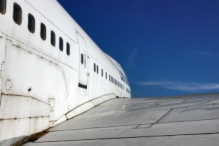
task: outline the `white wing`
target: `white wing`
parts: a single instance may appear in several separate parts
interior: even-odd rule
[[[145,98],[123,99],[114,99],[102,104],[91,110],[75,118],[65,122],[53,128],[46,131],[46,134],[35,141],[27,143],[26,146],[38,145],[43,146],[55,145],[94,146],[141,146],[214,146],[218,146],[219,142],[219,98],[219,94],[208,94],[204,95],[197,95],[159,98]]]

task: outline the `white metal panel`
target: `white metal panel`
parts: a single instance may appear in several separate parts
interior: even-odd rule
[[[40,132],[45,129],[49,126],[49,117],[39,117],[37,118],[32,118],[18,119],[4,120],[0,121],[0,140],[8,139],[22,136],[26,136],[30,135],[34,133]]]
[[[138,127],[133,125],[132,126],[128,126],[100,128],[87,129],[77,130],[73,130],[69,128],[69,130],[67,130],[53,131],[47,134],[36,142],[46,142],[51,141],[55,142],[64,141],[72,141],[79,140],[77,141],[96,139],[112,139],[127,138],[131,137],[136,138],[141,137],[160,136],[183,135],[202,134],[215,133],[215,134],[219,132],[219,128],[214,128],[219,126],[219,120],[215,120],[209,121],[210,120],[206,121],[186,122],[172,123],[162,124],[158,124],[154,126],[147,124],[149,125],[143,125]]]
[[[7,55],[6,64],[5,77],[3,82],[10,84],[10,87],[3,88],[3,92],[6,94],[21,95],[30,96],[42,101],[48,103],[50,98],[55,99],[55,106],[56,112],[53,118],[58,117],[67,112],[67,95],[68,83],[66,83],[70,72],[64,72],[62,66],[61,66],[55,62],[53,62],[44,56],[42,56],[39,54],[31,51],[27,46],[19,44],[12,43],[8,41],[7,46]],[[16,73],[16,76],[13,74]]]
[[[2,95],[2,97],[0,109],[0,119],[5,119],[22,118],[41,117],[49,117],[51,108],[50,105],[35,99],[31,97],[17,96],[10,96]]]
[[[66,11],[62,8],[58,2],[53,1],[49,1],[45,2],[44,0],[37,0],[39,1],[31,0],[25,0],[45,17],[47,18],[68,36],[73,40],[77,41],[76,32],[78,32],[85,39],[87,47],[88,46],[89,46],[88,51],[88,55],[92,58],[94,58],[96,63],[105,68],[105,70],[111,74],[115,78],[120,79],[119,76],[119,74],[116,68],[106,56],[102,51],[93,41],[83,30],[71,17],[70,15],[66,13]],[[65,25],[63,25],[63,22],[65,22]],[[47,8],[49,7],[50,9]]]
[[[4,36],[6,36],[1,33],[0,34],[0,77],[2,77],[1,70],[2,72],[2,66],[4,62],[5,58],[5,44],[6,40]]]
[[[76,116],[85,112],[94,107],[95,106],[91,103],[93,102],[88,102],[82,105],[70,112],[66,115],[67,119],[70,119]]]
[[[81,146],[90,145],[122,145],[127,146],[137,145],[142,146],[146,145],[153,146],[186,146],[184,145],[193,146],[217,146],[218,144],[219,121],[217,115],[219,109],[217,104],[216,106],[214,101],[219,100],[219,94],[207,94],[203,95],[183,96],[178,97],[152,98],[128,99],[115,99],[100,105],[85,113],[63,123],[47,131],[49,132],[37,140],[33,143],[25,144],[28,145],[75,145]],[[170,121],[161,120],[171,118],[175,117],[176,120]],[[183,121],[178,122],[179,116],[182,117]],[[186,113],[191,117],[189,118],[185,117]],[[195,108],[198,112],[193,112]],[[179,115],[175,114],[178,110]],[[207,116],[211,119],[206,120]],[[190,101],[193,104],[189,106]],[[203,117],[202,111],[204,115]]]
[[[79,33],[76,33],[79,46],[80,50],[79,52],[80,52],[79,70],[79,84],[81,84],[87,86],[88,78],[89,77],[88,70],[89,63],[88,60],[87,49],[85,40],[81,36]]]
[[[0,98],[1,111],[0,115],[2,119],[0,127],[1,138],[12,138],[32,134],[47,128],[51,125],[57,124],[67,119],[66,114],[68,113],[67,117],[70,118],[82,113],[95,106],[118,95],[112,95],[122,92],[126,92],[119,89],[112,83],[105,79],[105,71],[119,81],[120,78],[115,66],[101,50],[55,0],[37,0],[7,0],[7,11],[5,15],[0,15],[0,32],[7,35],[0,35],[0,91],[4,96]],[[13,20],[13,5],[15,1],[22,8],[22,25],[17,25]],[[27,27],[28,20],[26,16],[30,13],[33,15],[36,21],[36,30],[34,34],[30,33]],[[79,47],[81,47],[82,52],[85,56],[86,65],[83,71],[79,72],[79,61],[80,55]],[[47,30],[47,38],[44,42],[40,37],[40,23],[45,23]],[[78,83],[79,79],[84,84],[90,85],[87,92],[78,89]],[[54,31],[56,35],[56,47],[52,46],[50,42],[50,31]],[[89,72],[93,66],[95,62],[99,67],[99,74]],[[64,41],[64,50],[60,52],[58,42],[60,36]],[[66,45],[67,41],[71,47],[70,52],[70,56],[66,56]],[[2,136],[2,133],[6,132],[6,127],[11,124],[12,126],[6,136]],[[76,32],[80,33],[81,41],[77,42]],[[104,77],[101,76],[101,69],[104,69]],[[40,121],[34,117],[42,117]],[[14,129],[18,129],[15,133]],[[29,128],[29,133],[27,132]]]
[[[211,135],[185,135],[179,136],[153,137],[149,137],[131,138],[133,137],[122,139],[100,139],[81,141],[65,141],[55,142],[35,143],[30,143],[24,145],[26,146],[61,146],[59,145],[66,146],[73,146],[71,145],[78,146],[105,146],[110,146],[114,145],[119,146],[218,146],[219,140],[219,134],[213,134]]]

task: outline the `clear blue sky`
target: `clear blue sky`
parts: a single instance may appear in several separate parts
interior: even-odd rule
[[[131,85],[133,97],[163,96],[204,93],[210,93],[219,92],[219,0],[75,0],[71,1],[65,0],[59,0],[62,5],[68,12],[90,36],[102,50],[117,60],[121,64],[125,71]]]

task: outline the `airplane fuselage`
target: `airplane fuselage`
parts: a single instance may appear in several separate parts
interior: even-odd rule
[[[116,97],[127,98],[131,98],[131,90],[126,76],[121,66],[112,58],[103,52],[61,6],[56,0],[0,0],[0,94],[0,141],[12,138],[30,135],[44,130],[76,116],[96,106],[101,103]]]

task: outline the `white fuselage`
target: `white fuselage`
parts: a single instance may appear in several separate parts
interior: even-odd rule
[[[102,51],[73,19],[69,15],[56,0],[0,0],[1,13],[0,14],[0,91],[0,140],[29,135],[42,131],[84,112],[97,105],[107,100],[118,97],[122,97],[131,98],[131,91],[125,74],[122,68],[117,62]]]

